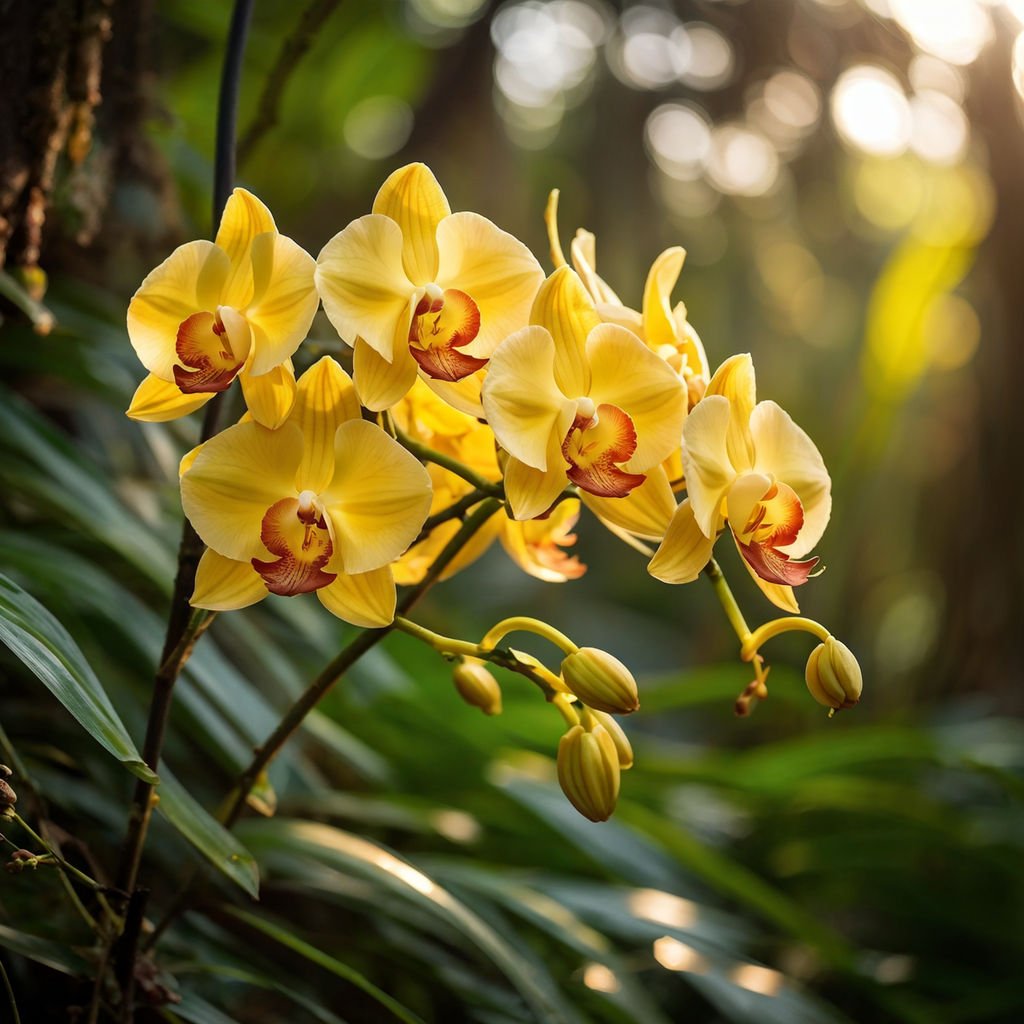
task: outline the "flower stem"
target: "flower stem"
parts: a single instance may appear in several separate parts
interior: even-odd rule
[[[715,560],[711,558],[703,570],[711,581],[721,605],[741,644],[745,646],[749,638],[752,634],[719,565]]]
[[[400,430],[396,430],[397,439],[405,448],[422,461],[434,463],[466,481],[483,494],[500,498],[504,496],[503,485],[499,482],[489,481],[456,459],[448,456],[416,441]]]
[[[769,640],[786,632],[795,631],[809,632],[823,642],[829,638],[830,632],[819,623],[806,617],[794,616],[776,618],[758,627],[742,642],[741,657],[746,661],[752,660],[760,647]]]
[[[561,632],[548,624],[534,618],[522,616],[518,616],[503,620],[490,629],[481,642],[481,646],[493,648],[509,633],[520,631],[533,633],[542,637],[561,649],[566,655],[573,654],[580,648]]]

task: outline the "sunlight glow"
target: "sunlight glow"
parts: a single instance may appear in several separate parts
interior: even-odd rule
[[[784,985],[784,976],[779,971],[753,964],[739,964],[729,972],[729,978],[738,986],[752,992],[769,997],[777,995]]]
[[[668,927],[689,928],[696,924],[699,916],[699,906],[692,901],[655,889],[639,889],[630,893],[627,902],[629,910],[635,917]]]
[[[693,180],[701,176],[711,149],[711,133],[710,124],[705,114],[698,108],[689,104],[669,103],[658,107],[648,117],[645,127],[645,137],[650,154],[657,166],[669,177],[679,180]]]
[[[726,36],[710,25],[702,23],[691,23],[684,26],[692,49],[690,61],[688,66],[679,77],[681,82],[694,88],[706,91],[716,89],[726,84],[731,77],[735,66],[735,57],[733,48]]]
[[[768,139],[758,131],[735,124],[717,126],[713,131],[711,152],[708,162],[708,176],[714,185],[727,194],[746,196],[756,196],[765,194],[773,187],[778,177],[780,166],[777,152]]]
[[[604,965],[596,962],[591,962],[584,967],[583,980],[584,984],[592,990],[607,993],[613,993],[619,990],[620,984],[614,972]]]
[[[967,119],[958,103],[943,93],[926,89],[910,99],[912,123],[911,149],[921,158],[933,163],[944,164],[956,164],[965,155],[969,139],[969,127]]]
[[[975,0],[889,0],[891,15],[910,36],[919,48],[953,64],[964,65],[975,60],[992,35],[992,22],[986,9]]]
[[[701,974],[706,973],[709,968],[708,962],[704,956],[692,947],[669,936],[663,936],[653,943],[653,956],[661,966],[669,970]]]
[[[842,139],[861,151],[878,156],[894,156],[904,151],[910,142],[912,127],[910,105],[898,80],[889,72],[879,67],[870,65],[858,65],[843,72],[836,83],[831,96],[831,111],[834,124]]]

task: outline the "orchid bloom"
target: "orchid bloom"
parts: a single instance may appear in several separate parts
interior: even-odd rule
[[[728,523],[744,562],[758,586],[773,603],[787,611],[799,611],[792,587],[806,582],[819,559],[802,559],[823,536],[831,511],[831,481],[821,456],[808,435],[773,401],[756,402],[754,369],[749,354],[729,358],[711,378],[705,396],[689,414],[684,430],[683,459],[689,496],[677,508],[663,541],[648,567],[653,576],[671,584],[693,581],[707,563],[719,531]]]
[[[565,550],[577,540],[572,531],[579,516],[580,502],[572,498],[559,503],[548,518],[526,522],[511,521],[503,510],[494,514],[445,568],[439,579],[447,579],[479,558],[497,538],[510,558],[526,573],[546,582],[562,582],[582,576],[587,567]],[[393,410],[394,418],[408,434],[444,454],[453,457],[484,478],[497,483],[501,478],[493,434],[487,425],[445,403],[420,380]],[[409,549],[393,566],[396,582],[405,585],[418,583],[460,525],[456,519],[436,526],[427,537]],[[428,463],[434,495],[430,513],[438,513],[454,504],[473,489],[470,483],[441,466]]]
[[[578,275],[563,265],[546,280],[535,299],[529,326],[508,337],[493,354],[482,390],[483,407],[498,442],[510,454],[505,473],[505,490],[516,520],[530,519],[545,513],[568,483],[577,484],[583,498],[622,499],[645,483],[650,470],[665,475],[658,464],[677,448],[688,407],[678,375],[633,333],[617,324],[602,323]]]
[[[249,606],[270,594],[289,596],[313,591],[333,614],[357,626],[376,627],[391,623],[395,607],[395,586],[389,565],[414,541],[427,515],[431,499],[430,482],[425,467],[381,429],[362,419],[351,380],[331,357],[324,357],[299,378],[293,412],[277,431],[246,419],[213,437],[183,459],[181,486],[184,511],[208,549],[199,563],[193,606],[224,611]]]
[[[417,162],[391,173],[377,194],[371,214],[356,219],[325,245],[317,261],[316,280],[326,313],[342,338],[354,347],[354,378],[363,405],[376,411],[391,407],[409,391],[420,372],[448,395],[458,396],[458,389],[443,387],[467,378],[483,367],[500,340],[523,325],[544,272],[526,246],[480,215],[471,212],[451,213],[449,203],[429,168]],[[477,411],[476,391],[462,401],[467,411]]]
[[[641,313],[626,306],[614,291],[596,272],[596,235],[580,227],[569,246],[572,264],[594,302],[598,314],[603,321],[618,324],[632,331],[679,374],[688,390],[688,404],[691,409],[702,396],[710,374],[706,353],[697,332],[688,321],[685,304],[681,301],[672,306],[671,295],[681,273],[686,253],[682,247],[675,246],[665,250],[654,261],[646,279]],[[558,190],[552,190],[545,217],[551,248],[556,264],[564,261],[558,236],[557,218]]]
[[[256,421],[270,428],[279,426],[290,412],[296,389],[290,358],[307,334],[319,302],[313,281],[314,261],[298,244],[278,232],[268,207],[246,190],[237,187],[226,204],[215,242],[200,240],[182,245],[145,278],[129,305],[127,324],[130,341],[149,374],[134,395],[127,415],[138,420],[157,421],[171,420],[196,410],[239,377],[247,404]]]

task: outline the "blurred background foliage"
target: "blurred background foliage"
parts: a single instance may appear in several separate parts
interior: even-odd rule
[[[865,670],[865,699],[830,722],[803,689],[804,637],[773,643],[770,699],[741,721],[731,704],[748,679],[727,624],[705,583],[669,589],[646,576],[642,559],[584,518],[576,551],[591,570],[563,587],[539,585],[494,551],[425,601],[417,617],[433,628],[475,639],[500,616],[527,611],[626,660],[640,678],[643,709],[626,724],[637,755],[612,822],[594,826],[572,811],[553,779],[560,719],[522,679],[506,678],[503,716],[486,720],[456,698],[445,663],[406,637],[394,637],[350,672],[272,767],[277,816],[246,818],[236,833],[261,873],[261,902],[209,872],[158,944],[151,990],[180,998],[139,1014],[172,1021],[596,1021],[1011,1023],[1024,1018],[1023,737],[1018,643],[1024,623],[1019,349],[1024,318],[1019,251],[1024,232],[1024,4],[1011,0],[705,0],[616,4],[592,0],[257,3],[243,77],[240,181],[271,205],[281,228],[315,254],[331,234],[368,209],[378,183],[400,162],[426,160],[457,209],[475,209],[524,239],[548,265],[541,213],[549,188],[560,187],[563,243],[582,225],[597,233],[600,273],[635,307],[651,260],[673,243],[689,251],[679,290],[714,366],[738,350],[754,354],[760,397],[778,400],[815,439],[834,477],[834,519],[818,551],[828,570],[801,593],[802,607],[854,648]],[[126,338],[123,310],[139,281],[177,242],[208,235],[215,98],[230,5],[192,0],[156,6],[116,1],[94,133],[58,162],[41,255],[7,269],[0,363],[0,568],[60,620],[91,664],[133,737],[141,737],[180,531],[176,460],[198,435],[196,422],[134,425],[122,415],[141,373]],[[180,681],[165,761],[196,802],[212,811],[279,713],[345,640],[347,630],[311,601],[273,600],[217,620]],[[62,840],[66,857],[104,878],[115,866],[132,781],[12,657],[4,654],[0,724],[20,760],[19,810]],[[88,1000],[89,938],[50,869],[0,883],[0,956],[25,1021],[57,1021]],[[167,820],[159,822],[145,853],[150,917],[158,922],[200,859]],[[722,561],[752,623],[771,613],[729,551]],[[343,351],[321,313],[304,358]],[[38,264],[50,278],[42,309],[20,288]]]

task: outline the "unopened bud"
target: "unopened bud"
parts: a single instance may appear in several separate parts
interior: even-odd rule
[[[628,737],[615,717],[604,712],[595,710],[591,712],[593,716],[609,733],[615,746],[621,770],[629,769],[633,765],[634,759],[633,751]]]
[[[14,813],[14,808],[17,802],[17,795],[14,790],[4,778],[0,778],[0,818],[9,819],[13,817]],[[9,768],[4,774],[10,775]]]
[[[639,707],[637,684],[627,667],[612,655],[604,651],[589,647],[580,649],[563,660],[561,667],[562,678],[571,691],[588,707],[613,714],[630,714]]]
[[[502,700],[500,686],[483,662],[475,659],[462,658],[453,671],[453,681],[458,692],[464,701],[472,706],[479,708],[487,715],[498,715],[502,709]]]
[[[589,820],[596,822],[607,820],[614,810],[619,792],[620,776],[619,756],[612,735],[601,725],[596,723],[589,732],[580,725],[573,726],[560,740],[557,759],[557,769],[560,786],[574,807]]]
[[[863,683],[861,669],[853,653],[842,643],[830,635],[827,640],[815,648],[808,659],[805,676],[808,690],[817,702],[832,709],[851,708],[857,704],[861,696]]]

